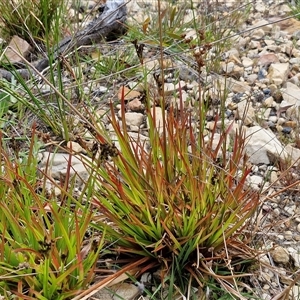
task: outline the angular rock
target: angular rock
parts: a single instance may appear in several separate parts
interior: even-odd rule
[[[217,91],[218,90],[220,89],[222,90],[225,88],[235,93],[240,93],[242,94],[246,92],[250,92],[251,91],[251,87],[245,82],[241,82],[236,80],[232,78],[226,78],[222,76],[219,76],[215,82]]]
[[[83,149],[77,142],[69,141],[67,144],[67,148],[73,151],[73,152],[78,153],[84,152]]]
[[[252,103],[248,103],[250,102],[244,100],[244,101],[239,102],[237,105],[237,118],[241,120],[243,120],[244,125],[247,125],[245,126],[252,124],[254,121],[255,115],[255,111],[252,105]]]
[[[255,190],[260,190],[263,185],[263,184],[265,180],[262,176],[254,175],[252,175],[247,177],[247,184]]]
[[[9,62],[13,64],[15,63],[22,62],[23,58],[18,55],[14,52],[17,52],[22,56],[26,58],[28,55],[31,49],[31,46],[24,40],[16,35],[14,35],[11,40],[5,52],[4,59],[4,60],[8,60]],[[14,51],[12,50],[13,48],[14,50]]]
[[[291,165],[293,165],[298,166],[300,162],[300,149],[297,148],[289,144],[287,146],[286,144],[285,151],[286,151],[288,156],[288,160],[289,160]]]
[[[283,82],[287,80],[288,73],[289,69],[289,63],[272,63],[270,66],[269,70],[268,77],[271,81],[272,82],[277,85],[277,86],[282,84]]]
[[[144,120],[144,114],[140,113],[132,112],[127,112],[129,113],[125,113],[125,115],[126,125],[131,126],[135,126],[140,127]]]
[[[246,129],[246,140],[245,151],[249,157],[249,161],[254,164],[269,164],[274,161],[278,159],[286,159],[288,155],[284,148],[273,132],[263,128],[259,126],[254,126]]]
[[[253,39],[257,39],[258,40],[264,37],[265,35],[265,31],[261,28],[257,29],[255,29],[252,34],[251,36]]]
[[[287,105],[293,105],[300,106],[300,88],[296,85],[290,82],[287,82],[286,84],[286,88],[282,92],[282,96],[284,100],[289,104]]]
[[[89,173],[87,169],[86,163],[84,164],[80,156],[74,155],[71,156],[67,153],[58,153],[42,152],[41,155],[41,159],[39,165],[39,169],[46,173],[50,177],[58,181],[66,177],[67,172],[69,172],[71,177],[76,176],[76,187],[80,187],[84,181],[88,179]],[[85,156],[85,161],[90,159]],[[70,170],[68,167],[71,158],[70,166]]]
[[[246,57],[242,59],[242,63],[245,68],[253,66],[253,60],[249,58]]]
[[[268,66],[273,63],[279,63],[279,59],[276,54],[272,53],[268,53],[270,54],[264,54],[260,56],[258,60],[258,64],[262,66]]]

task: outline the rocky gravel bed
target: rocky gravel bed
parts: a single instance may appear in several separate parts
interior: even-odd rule
[[[233,42],[232,47],[223,52],[218,72],[202,73],[205,83],[205,93],[199,95],[198,90],[197,72],[191,65],[192,57],[187,53],[169,55],[167,51],[164,59],[165,71],[164,91],[170,104],[179,100],[176,96],[180,92],[186,109],[192,109],[196,102],[208,99],[213,103],[206,117],[207,138],[210,139],[210,130],[215,127],[214,120],[215,112],[219,110],[221,99],[225,99],[225,123],[229,125],[234,121],[234,129],[242,126],[247,137],[246,152],[253,167],[247,183],[253,188],[262,192],[262,208],[257,217],[258,223],[257,247],[261,250],[260,265],[253,271],[254,275],[250,280],[255,290],[261,299],[278,299],[287,286],[291,284],[290,299],[300,299],[300,281],[299,277],[300,259],[300,193],[299,188],[300,172],[299,168],[300,148],[299,114],[300,109],[300,21],[293,18],[287,18],[290,11],[288,4],[273,0],[270,1],[254,1],[249,4],[251,9],[247,22],[240,24],[228,38]],[[126,124],[133,139],[139,137],[148,140],[146,119],[143,100],[143,90],[139,82],[142,77],[142,70],[135,66],[139,61],[133,45],[121,40],[117,45],[100,46],[107,58],[118,59],[122,56],[130,59],[134,73],[125,78],[122,74],[106,75],[96,79],[94,76],[102,66],[95,66],[84,63],[80,66],[86,70],[84,74],[86,80],[83,84],[83,90],[92,95],[91,102],[94,106],[94,113],[113,138],[114,131],[106,115],[109,101],[119,102],[124,88],[127,103],[125,118]],[[148,84],[154,87],[151,96],[155,104],[157,85],[154,74],[159,71],[160,62],[157,48],[145,44],[144,53],[144,68],[148,74],[147,79]],[[45,168],[51,155],[52,166],[51,177],[58,182],[67,170],[68,155],[64,153],[52,154],[49,149],[40,154],[40,169]],[[154,1],[128,2],[129,22],[145,20],[148,15],[157,12]],[[73,172],[83,179],[89,175],[79,155],[72,158]],[[235,1],[216,1],[220,16],[230,18],[230,13],[236,5]],[[75,153],[84,153],[85,149],[73,141],[70,146]],[[162,117],[161,107],[156,107],[155,112],[158,125]],[[82,2],[82,11],[96,4],[92,1]],[[210,8],[199,5],[194,0],[196,12]],[[40,85],[41,89],[46,96],[50,89],[47,85]],[[190,19],[193,11],[187,7],[185,18]],[[121,107],[117,104],[115,113],[121,119]],[[92,138],[88,131],[81,134],[87,141]],[[216,50],[213,46],[208,56],[213,60]],[[186,39],[196,34],[191,28],[186,34]],[[112,296],[98,295],[98,299],[116,299]],[[184,5],[184,1],[174,1],[174,5]],[[65,73],[65,82],[71,81],[69,74]],[[78,179],[78,191],[80,191],[82,182]],[[225,87],[228,92],[225,98],[223,91]],[[134,286],[124,288],[128,292]],[[131,295],[124,299],[133,299]],[[135,297],[138,292],[135,288]]]

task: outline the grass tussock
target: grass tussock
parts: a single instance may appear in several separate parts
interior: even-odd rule
[[[25,1],[23,0],[19,1],[13,0],[11,1],[1,1],[0,6],[1,14],[0,18],[1,32],[7,36],[17,35],[29,41],[44,41],[45,38],[49,39],[52,31],[52,38],[53,36],[54,23],[60,21],[61,15],[65,7],[64,1],[60,0],[41,0]],[[55,32],[56,35],[59,32]]]
[[[64,60],[51,64],[47,72],[35,74],[41,81],[25,80],[17,76],[11,83],[0,81],[0,97],[10,100],[0,108],[4,140],[0,148],[1,161],[0,194],[3,200],[0,204],[0,294],[8,298],[15,296],[25,299],[82,299],[87,293],[104,287],[113,279],[125,273],[134,280],[147,271],[158,273],[151,288],[143,290],[153,299],[172,299],[176,296],[188,299],[217,299],[221,297],[246,299],[239,290],[240,278],[247,275],[244,268],[254,256],[250,247],[252,219],[258,208],[260,195],[246,186],[246,180],[251,171],[244,153],[245,136],[233,123],[225,125],[224,106],[227,90],[220,91],[221,105],[215,110],[214,127],[207,131],[205,115],[212,105],[205,91],[208,72],[218,70],[222,52],[229,47],[232,41],[229,37],[246,17],[247,11],[232,10],[229,17],[219,18],[211,5],[203,16],[194,14],[193,1],[176,6],[169,2],[165,9],[158,0],[158,13],[145,18],[143,23],[136,26],[128,25],[128,31],[124,38],[128,51],[116,45],[114,51],[98,51],[97,58],[86,55],[83,60],[78,52]],[[125,125],[126,104],[124,90],[121,98],[119,115],[113,102],[104,114],[113,129],[114,137],[108,136],[98,117],[93,116],[93,95],[86,92],[88,86],[80,70],[82,62],[93,65],[95,73],[89,84],[98,80],[114,86],[117,80],[127,82],[133,79],[143,89],[147,134],[146,140],[140,132],[137,139],[133,139]],[[0,3],[3,13],[0,18],[9,35],[17,34],[32,40],[49,38],[50,31],[58,35],[58,24],[62,24],[62,4],[60,0],[11,3],[5,7]],[[43,142],[51,146],[53,151],[62,150],[65,142],[79,140],[87,152],[80,157],[89,172],[78,199],[70,163],[64,178],[57,184],[46,171],[37,176],[38,164],[37,158],[42,146],[37,137],[46,137]],[[174,103],[168,102],[164,92],[165,79],[163,62],[166,54],[191,67],[198,77],[198,99],[191,110],[183,101],[183,92],[180,87]],[[26,151],[22,150],[10,135],[28,112],[36,117],[44,131],[37,134],[33,126]],[[148,81],[154,70],[146,69],[143,47],[156,51],[155,58],[160,64],[157,86],[150,85]],[[60,192],[60,198],[45,187],[49,180]],[[106,278],[94,284],[94,275],[102,271]],[[115,264],[108,263],[98,269],[98,264],[107,257]],[[161,121],[157,120],[156,110],[163,112]],[[186,13],[187,6],[192,12],[187,20]],[[49,90],[48,94],[42,93],[45,85]],[[72,151],[64,149],[72,160]],[[4,120],[9,115],[15,116],[13,120]],[[71,67],[76,64],[79,75]],[[89,140],[85,140],[85,132],[89,132]],[[101,100],[108,98],[106,93]]]
[[[57,186],[52,182],[56,189],[61,190],[61,197],[59,202],[54,192],[46,192],[45,187],[47,179],[46,174],[41,180],[37,176],[37,161],[39,146],[34,131],[28,152],[21,159],[17,140],[13,145],[15,161],[3,144],[0,148],[1,161],[0,192],[2,199],[0,206],[0,239],[1,243],[0,252],[0,293],[6,300],[16,296],[25,299],[68,299],[87,287],[94,277],[94,269],[102,247],[104,234],[88,237],[89,225],[92,219],[93,214],[88,205],[83,205],[72,196],[72,179],[69,173],[64,184]]]

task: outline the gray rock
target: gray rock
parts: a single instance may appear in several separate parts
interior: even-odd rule
[[[44,172],[50,177],[54,179],[60,181],[63,177],[64,179],[69,171],[70,176],[72,177],[76,176],[76,187],[81,187],[82,183],[87,179],[89,175],[88,168],[86,162],[91,161],[88,157],[84,157],[84,161],[81,156],[77,155],[73,155],[71,156],[67,153],[58,153],[42,152],[41,155],[41,160],[39,164],[39,169]],[[68,167],[70,163],[70,168]]]

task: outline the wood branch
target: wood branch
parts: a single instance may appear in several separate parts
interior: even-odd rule
[[[112,34],[116,36],[122,35],[126,29],[124,25],[127,15],[126,3],[122,0],[111,0],[106,2],[100,15],[92,21],[83,29],[79,31],[73,36],[64,38],[58,45],[58,46],[52,55],[52,60],[57,59],[59,55],[64,55],[83,45],[90,45],[98,43],[106,39]],[[3,78],[10,82],[14,73],[18,73],[23,79],[29,79],[35,72],[28,65],[28,68],[16,69],[13,71],[9,71],[4,69],[0,69],[0,79]],[[40,72],[49,66],[49,58],[45,58],[32,63],[35,69]]]

